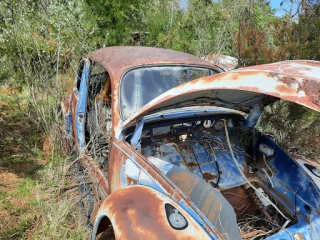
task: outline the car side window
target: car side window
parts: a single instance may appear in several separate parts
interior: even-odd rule
[[[78,67],[77,74],[75,79],[76,87],[78,91],[80,90],[80,86],[82,74],[82,72],[84,65],[84,60],[81,60]]]
[[[102,65],[93,62],[91,66],[91,71],[90,71],[88,87],[87,108],[86,128],[87,132],[86,137],[89,150],[92,154],[94,159],[102,163],[106,162],[108,157],[109,152],[109,148],[108,143],[111,138],[112,123],[111,112],[111,81],[108,73]]]

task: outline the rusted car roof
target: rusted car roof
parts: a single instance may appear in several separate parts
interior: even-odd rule
[[[223,68],[224,70],[229,71],[235,69],[238,65],[238,59],[234,57],[229,56],[220,54],[211,54],[201,58],[211,63],[219,66]]]
[[[161,63],[166,64],[186,64],[207,66],[214,69],[214,65],[195,56],[185,53],[167,49],[146,47],[132,46],[116,46],[114,47],[109,47],[100,49],[95,51],[88,55],[88,58],[100,64],[106,68],[110,75],[113,81],[119,81],[119,79],[125,70],[137,66],[151,64],[157,64]]]
[[[212,100],[212,105],[216,105],[214,101],[217,100],[217,94],[223,98],[223,102],[229,101],[231,108],[240,109],[249,109],[251,104],[258,102],[254,99],[267,95],[291,101],[318,111],[320,111],[320,62],[314,61],[300,60],[302,61],[287,61],[244,68],[200,78],[174,88],[166,92],[150,102],[139,110],[139,111],[123,123],[122,128],[127,126],[142,116],[149,114],[153,112],[169,108],[181,107],[181,103],[190,102],[202,97]],[[229,90],[229,92],[224,92],[224,90]]]

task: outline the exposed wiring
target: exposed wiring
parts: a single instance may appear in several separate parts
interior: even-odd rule
[[[272,174],[271,177],[263,167],[262,170],[267,177],[269,182],[271,186],[271,188],[274,188],[274,184],[273,184],[272,180],[274,176],[274,174],[272,170],[268,164],[267,165],[265,154],[263,154],[263,158],[265,166],[266,166],[271,173]]]
[[[203,174],[201,169],[196,155],[194,151],[193,147],[194,146],[190,147],[192,151],[197,164],[200,172],[202,176],[202,174]]]
[[[220,171],[219,166],[217,161],[215,161],[215,163],[216,165],[218,178],[216,183],[214,183],[214,187],[218,187],[218,186],[220,179]]]
[[[271,180],[274,176],[274,174],[270,166],[267,164],[265,155],[263,153],[263,159],[265,164],[269,170],[272,174],[272,176],[270,176]]]
[[[227,123],[225,119],[224,122],[225,130],[227,141],[232,158],[236,166],[240,173],[246,181],[250,187],[252,187],[256,192],[258,191],[254,185],[252,184],[251,183],[246,177],[239,166],[238,163],[235,158],[233,152],[230,141],[229,136],[227,125]],[[281,230],[282,230],[289,224],[291,220],[283,214],[273,202],[266,196],[262,194],[260,195],[275,208],[283,217],[286,221],[282,227]]]
[[[273,185],[272,179],[268,174],[264,168],[262,168],[263,173],[264,172],[268,179],[272,189],[273,187],[274,189],[274,183]]]
[[[216,136],[213,136],[203,135],[200,137],[200,141],[205,148],[209,149],[211,150],[207,152],[211,153],[214,152],[214,149],[218,149],[228,151],[228,146],[220,137]],[[233,146],[233,150],[236,152],[243,154],[245,154],[245,150],[239,147],[235,146]]]

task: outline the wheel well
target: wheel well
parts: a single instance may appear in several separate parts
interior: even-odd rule
[[[102,232],[106,231],[111,225],[112,227],[112,224],[110,220],[107,216],[103,216],[99,223],[97,231],[97,235],[101,233]]]

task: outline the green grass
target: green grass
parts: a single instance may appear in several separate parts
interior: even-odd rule
[[[28,230],[31,226],[32,224],[33,223],[28,220],[21,220],[12,228],[9,229],[0,236],[0,239],[7,240],[26,239],[26,230]]]
[[[4,199],[8,196],[7,192],[1,191],[0,189],[0,201]]]
[[[18,185],[17,192],[16,191],[17,195],[16,197],[23,197],[30,196],[32,193],[33,188],[36,186],[37,182],[34,180],[30,180],[32,179],[25,178],[25,179],[18,182],[17,187]]]
[[[8,199],[8,193],[4,191],[1,191],[0,189],[0,205],[2,205],[5,210],[10,209],[12,206],[11,202]]]
[[[7,179],[5,183],[0,185],[0,210],[3,214],[0,220],[0,239],[42,239],[89,239],[90,233],[86,227],[84,222],[84,218],[80,213],[78,204],[79,196],[76,192],[68,191],[60,195],[60,187],[73,183],[72,179],[67,179],[64,175],[65,167],[67,166],[66,159],[62,157],[60,153],[54,151],[54,156],[48,156],[48,152],[44,153],[42,149],[42,143],[44,134],[35,123],[32,118],[36,118],[35,114],[30,118],[27,113],[28,107],[28,101],[27,94],[24,90],[16,96],[8,93],[4,87],[0,85],[0,136],[1,140],[0,153],[0,174]],[[19,99],[19,105],[17,99]]]

